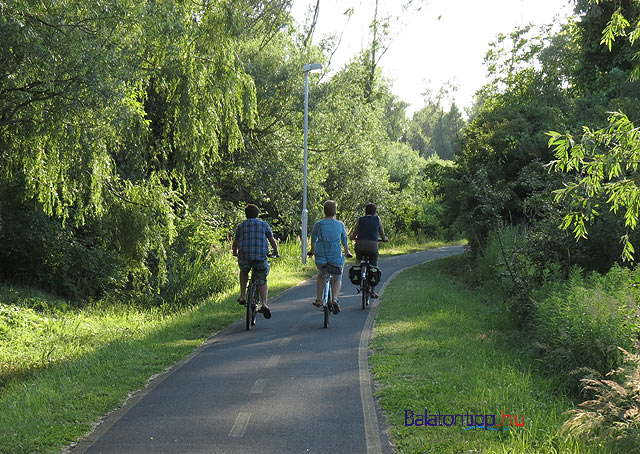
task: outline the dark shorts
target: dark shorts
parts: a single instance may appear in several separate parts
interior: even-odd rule
[[[339,267],[326,264],[316,264],[317,267],[320,272],[320,274],[330,274],[334,277],[333,278],[338,280],[339,281],[343,280],[342,279],[342,272],[343,268],[344,267],[340,266]]]
[[[373,265],[377,265],[379,253],[378,241],[362,240],[356,240],[355,246],[356,256],[357,261],[361,261],[364,255],[369,255],[369,263]]]
[[[253,269],[253,277],[258,285],[262,285],[267,283],[267,276],[270,270],[270,265],[268,260],[263,261],[259,261],[245,262],[239,259],[238,264],[241,272],[248,274]]]

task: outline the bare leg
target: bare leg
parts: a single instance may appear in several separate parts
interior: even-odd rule
[[[323,299],[323,296],[325,284],[325,280],[323,275],[319,274],[318,273],[317,284],[317,300],[320,301]]]
[[[338,296],[340,292],[342,283],[341,280],[336,279],[332,279],[331,284],[333,297],[333,301],[338,301]]]
[[[258,289],[261,299],[263,305],[266,306],[268,293],[268,285],[266,284],[260,284],[262,285],[258,285]]]
[[[331,281],[332,293],[331,309],[334,315],[340,313],[340,308],[338,302],[338,297],[341,287],[341,281],[336,278]]]
[[[246,291],[248,280],[248,273],[244,273],[243,271],[240,271],[239,275],[240,287],[240,301],[245,301],[246,299]]]

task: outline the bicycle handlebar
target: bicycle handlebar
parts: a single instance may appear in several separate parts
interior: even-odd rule
[[[308,251],[307,254],[307,256],[311,257],[315,254],[311,251]],[[345,253],[345,257],[347,258],[351,258],[354,256],[350,253],[346,254]]]

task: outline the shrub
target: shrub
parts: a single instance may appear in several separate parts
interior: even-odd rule
[[[105,242],[97,240],[96,233],[89,224],[81,228],[63,224],[61,220],[46,215],[34,200],[22,200],[22,195],[17,188],[0,188],[0,204],[2,211],[2,221],[0,225],[0,280],[17,283],[37,286],[44,289],[75,300],[99,297],[111,285],[117,269],[117,258]]]
[[[619,347],[630,350],[640,330],[640,324],[638,320],[637,291],[633,286],[634,272],[615,266],[607,275],[591,274],[585,281],[579,268],[574,268],[571,272],[568,280],[562,289],[555,291],[539,303],[536,320],[535,335],[539,342],[540,352],[545,366],[556,373],[570,372],[583,367],[603,374],[619,365],[621,358]],[[568,384],[575,389],[578,383],[576,379],[570,380]]]
[[[232,287],[236,281],[236,266],[233,258],[229,252],[219,251],[205,255],[198,253],[190,253],[180,256],[169,262],[168,267],[167,281],[161,288],[160,294],[163,302],[179,305],[189,305],[198,303],[214,294],[224,291]]]
[[[640,356],[637,352],[640,344],[636,344],[636,354],[630,353],[623,349],[624,359],[623,365],[606,375],[612,379],[581,379],[585,389],[596,394],[595,398],[581,403],[580,408],[567,412],[573,416],[564,423],[562,430],[569,435],[576,436],[585,436],[596,439],[609,438],[615,439],[621,446],[636,449],[640,444]]]
[[[542,271],[533,263],[525,252],[523,244],[526,237],[521,229],[511,226],[498,229],[490,232],[485,246],[480,248],[474,259],[474,268],[470,276],[470,282],[474,285],[484,287],[498,293],[502,298],[513,322],[518,327],[522,328],[527,326],[534,320],[536,312],[536,304],[532,296],[535,289],[552,271]]]

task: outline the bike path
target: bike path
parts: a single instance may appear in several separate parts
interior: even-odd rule
[[[367,359],[367,346],[379,300],[374,300],[366,310],[362,310],[360,297],[346,275],[346,267],[340,299],[341,313],[330,317],[329,328],[323,329],[323,312],[310,304],[315,297],[315,279],[287,291],[270,301],[272,319],[266,320],[259,313],[257,323],[251,331],[245,331],[244,318],[212,337],[194,354],[154,380],[131,398],[123,408],[111,414],[86,438],[69,450],[72,454],[217,453],[358,453],[375,454],[392,452],[381,411],[374,403]],[[380,264],[383,271],[380,289],[396,272],[428,261],[463,252],[462,245],[381,259]]]

